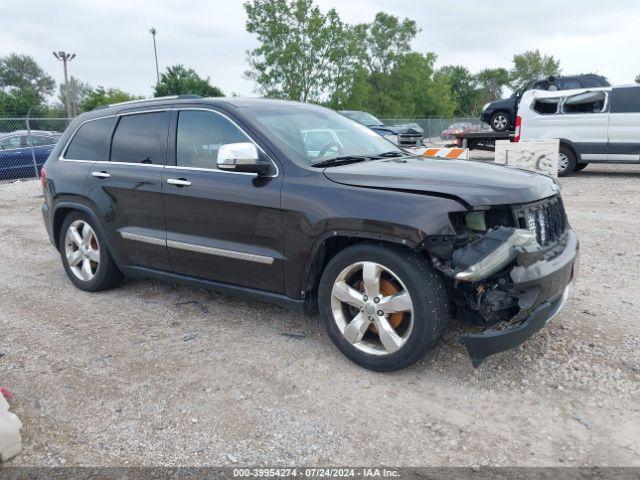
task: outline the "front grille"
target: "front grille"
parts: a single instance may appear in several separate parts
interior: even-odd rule
[[[400,145],[422,145],[423,135],[419,134],[398,134],[398,140]]]
[[[522,205],[515,207],[515,212],[520,228],[527,228],[535,234],[538,242],[541,246],[546,246],[556,242],[563,236],[567,228],[567,221],[565,211],[560,196],[556,196],[541,201],[530,204]]]

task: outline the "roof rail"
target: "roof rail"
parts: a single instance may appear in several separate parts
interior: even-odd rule
[[[204,98],[200,95],[192,94],[180,94],[182,95],[165,96],[161,97],[157,97],[146,99],[139,99],[105,105],[96,108],[95,110],[107,108],[115,106],[130,105],[140,103],[157,101],[170,100],[191,99]]]

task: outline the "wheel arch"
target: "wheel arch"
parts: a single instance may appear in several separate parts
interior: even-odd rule
[[[575,157],[576,163],[582,163],[581,160],[581,156],[578,149],[574,143],[570,140],[563,138],[559,138],[560,147],[564,146],[570,149]]]
[[[414,252],[417,245],[413,245],[408,240],[396,237],[368,232],[348,231],[332,231],[324,234],[316,241],[303,271],[303,276],[301,284],[301,293],[311,309],[315,309],[315,299],[321,275],[329,261],[340,251],[353,245],[366,243],[385,246],[400,249],[404,249],[408,252]]]
[[[52,226],[53,232],[53,238],[57,249],[60,250],[60,232],[65,219],[70,214],[74,212],[81,212],[87,214],[95,224],[96,228],[100,230],[100,234],[103,239],[106,239],[102,225],[94,211],[87,205],[74,201],[65,201],[56,202],[53,214],[53,222]],[[108,252],[112,254],[111,249],[107,243]]]

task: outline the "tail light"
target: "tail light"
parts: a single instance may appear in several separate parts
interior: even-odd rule
[[[518,115],[516,119],[515,130],[514,138],[514,142],[519,142],[521,137],[522,127],[522,120],[521,116]]]
[[[43,191],[45,190],[47,177],[47,171],[46,167],[43,166],[40,171],[40,178],[42,186]]]

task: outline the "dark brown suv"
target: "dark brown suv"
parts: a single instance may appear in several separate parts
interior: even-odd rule
[[[487,356],[521,343],[560,310],[566,299],[578,252],[578,239],[568,225],[556,181],[528,171],[474,162],[413,157],[358,123],[325,108],[290,102],[250,99],[208,99],[175,97],[120,104],[81,115],[71,124],[47,162],[42,174],[45,197],[43,211],[46,227],[71,281],[82,290],[95,291],[115,286],[124,277],[158,277],[260,299],[308,312],[318,308],[328,335],[345,356],[374,371],[404,368],[421,358],[445,328],[451,314],[486,331],[462,337],[476,366]]]

